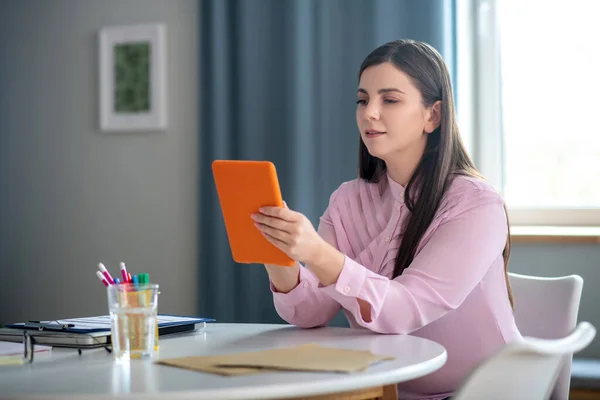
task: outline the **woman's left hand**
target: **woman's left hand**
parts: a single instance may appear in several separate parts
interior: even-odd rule
[[[286,208],[278,207],[264,207],[259,210],[261,212],[252,215],[255,225],[266,238],[270,242],[285,253],[291,258],[299,262],[310,263],[318,256],[319,252],[323,245],[324,241],[316,231],[308,218],[301,213]]]

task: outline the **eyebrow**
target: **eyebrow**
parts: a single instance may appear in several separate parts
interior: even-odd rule
[[[403,94],[407,94],[405,92],[396,88],[382,88],[377,91],[378,94],[381,94],[391,92],[398,92]],[[367,94],[369,93],[365,90],[359,87],[358,92]]]

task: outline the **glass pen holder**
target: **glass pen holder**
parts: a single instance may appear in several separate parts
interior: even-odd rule
[[[111,319],[111,339],[113,356],[116,360],[121,361],[137,358],[145,359],[153,357],[158,348],[158,330],[157,307],[159,284],[125,284],[111,285],[107,286],[109,312]]]

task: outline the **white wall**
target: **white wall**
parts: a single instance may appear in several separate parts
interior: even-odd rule
[[[162,285],[158,311],[193,315],[196,309],[197,270],[198,110],[198,0],[109,0],[91,1],[69,0],[23,0],[2,2],[0,10],[0,322],[28,319],[54,319],[107,313],[105,290],[95,276],[96,264],[101,261],[116,275],[119,261],[125,261],[133,273],[148,272],[152,281]],[[168,33],[168,87],[169,129],[161,133],[107,134],[98,130],[97,31],[104,26],[154,21],[166,22]]]

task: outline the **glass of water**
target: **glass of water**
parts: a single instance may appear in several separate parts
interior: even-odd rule
[[[157,304],[159,284],[119,284],[107,286],[109,311],[111,319],[111,336],[112,350],[115,360],[124,361],[133,358],[151,358],[154,354],[157,337]]]

